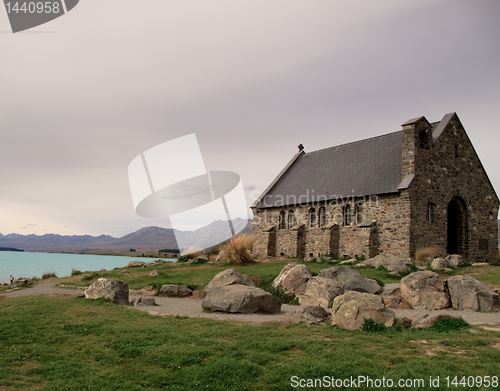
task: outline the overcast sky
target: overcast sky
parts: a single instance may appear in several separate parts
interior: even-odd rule
[[[169,221],[144,219],[135,214],[130,193],[127,168],[132,159],[152,146],[191,133],[196,133],[207,169],[237,171],[247,190],[248,202],[267,186],[296,152],[300,142],[310,151],[400,130],[405,120],[424,115],[430,122],[439,121],[447,112],[457,112],[498,194],[500,187],[499,147],[500,71],[500,1],[313,0],[206,0],[202,1],[168,0],[82,0],[71,12],[51,22],[20,33],[12,34],[5,10],[0,9],[0,233],[108,234],[119,237],[148,225],[169,226]]]

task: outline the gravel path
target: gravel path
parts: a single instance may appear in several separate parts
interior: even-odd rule
[[[180,298],[154,297],[157,306],[144,306],[130,307],[147,312],[152,315],[169,316],[179,316],[208,318],[220,320],[228,320],[240,323],[257,323],[280,322],[285,313],[295,311],[303,306],[282,305],[282,309],[281,313],[272,315],[262,314],[237,314],[215,313],[204,313],[201,305],[202,301],[194,298]],[[492,313],[465,311],[458,311],[451,309],[434,311],[416,310],[394,310],[396,318],[411,317],[425,313],[440,313],[462,318],[472,325],[482,325],[497,326],[488,328],[491,330],[500,331],[500,312]],[[82,295],[84,291],[77,289],[68,289],[56,287],[54,283],[40,283],[31,288],[23,289],[10,292],[6,292],[0,293],[0,297],[7,297],[12,298],[19,297],[43,295],[71,295],[75,296]],[[130,290],[130,301],[141,296],[141,292]]]

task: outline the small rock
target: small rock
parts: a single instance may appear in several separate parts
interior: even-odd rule
[[[433,314],[423,313],[425,314],[418,315],[412,318],[412,327],[415,328],[428,328],[432,326],[438,321],[447,318],[451,318],[451,316],[444,314]]]
[[[153,277],[154,276],[158,276],[158,274],[159,274],[157,270],[153,270],[153,271],[149,273],[149,276]]]
[[[431,263],[431,268],[434,270],[443,270],[448,269],[449,264],[447,260],[442,258],[435,258]]]
[[[342,261],[341,263],[340,261],[340,265],[349,264],[353,264],[357,262],[358,260],[356,258],[352,258],[352,259]]]
[[[28,286],[29,279],[27,278],[21,277],[16,280],[15,280],[11,286],[11,288],[25,287]]]
[[[472,328],[471,327],[468,331],[474,334],[478,334],[481,333],[481,330],[476,329]]]
[[[476,266],[480,267],[483,266],[487,266],[490,264],[483,262],[479,262],[477,263],[472,263],[472,266]]]
[[[377,268],[381,266],[385,267],[389,272],[393,272],[397,274],[409,272],[412,265],[412,263],[410,260],[401,258],[394,256],[380,254],[363,262],[362,264],[367,266],[371,266]]]
[[[175,285],[170,284],[166,285],[163,285],[158,293],[158,296],[175,297],[186,297],[192,295],[193,291],[189,288],[187,286],[181,285]]]
[[[129,268],[141,266],[145,265],[145,262],[139,261],[130,261],[127,265],[126,267]]]
[[[456,254],[453,254],[446,256],[445,260],[446,260],[450,268],[455,268],[466,263],[466,260],[460,255]]]
[[[397,308],[401,301],[401,298],[396,296],[381,296],[384,302],[385,307],[388,308]]]
[[[326,320],[331,316],[323,307],[319,306],[308,306],[294,312],[288,313],[283,316],[283,323],[288,324],[305,323],[309,325],[313,324],[317,325]]]
[[[155,299],[153,298],[145,298],[141,297],[136,300],[131,301],[131,305],[136,306],[155,306],[156,304]]]

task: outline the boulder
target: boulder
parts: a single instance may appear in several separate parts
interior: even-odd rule
[[[126,267],[129,268],[141,266],[145,265],[145,262],[139,261],[130,261],[127,265]]]
[[[255,284],[248,275],[244,275],[234,268],[230,268],[223,271],[217,274],[209,283],[204,289],[204,293],[208,293],[212,288],[216,287],[220,287],[234,285],[243,285],[253,287],[255,287]]]
[[[306,323],[306,324],[310,325],[314,324],[317,325],[326,320],[331,316],[323,307],[319,306],[307,306],[296,311],[288,313],[283,316],[283,323],[288,324]]]
[[[157,270],[153,270],[150,274],[149,272],[149,276],[154,277],[154,276],[158,276],[158,272]]]
[[[382,266],[386,268],[389,272],[398,273],[405,273],[409,272],[412,265],[412,262],[406,259],[394,256],[380,254],[376,256],[367,260],[362,263],[363,265],[370,266],[376,268]]]
[[[20,277],[12,283],[11,288],[25,287],[28,286],[29,279],[28,278]]]
[[[282,301],[269,293],[258,288],[244,285],[234,284],[233,285],[212,287],[208,292],[207,296],[203,299],[202,308],[213,311],[220,311],[230,313],[280,313]]]
[[[129,289],[127,283],[120,280],[112,279],[100,278],[88,287],[85,291],[85,298],[88,299],[106,298],[111,300],[114,304],[129,305]]]
[[[461,255],[455,254],[450,254],[452,255],[447,255],[445,259],[447,262],[450,268],[455,268],[466,263],[466,260]]]
[[[291,295],[295,295],[299,294],[304,293],[305,289],[305,283],[312,277],[312,273],[307,266],[293,262],[285,266],[280,273],[275,279],[272,284],[275,289],[282,288],[287,294]]]
[[[434,270],[450,270],[450,266],[447,259],[442,258],[436,258],[432,260],[431,264],[431,268]]]
[[[390,310],[386,309],[382,298],[373,294],[364,293],[353,291],[349,291],[335,298],[332,309],[332,325],[336,325],[342,329],[351,330],[356,330],[362,328],[366,319],[371,319],[377,323],[384,323],[389,327],[393,326],[395,319],[394,313]]]
[[[487,287],[476,279],[469,276],[461,276],[450,277],[447,281],[448,288],[452,304],[454,309],[459,310],[484,311],[495,311],[496,309],[500,309],[500,302],[499,295]]]
[[[320,306],[326,308],[331,308],[334,298],[344,293],[337,283],[333,279],[322,277],[311,277],[305,285],[305,290],[303,294],[298,294],[297,296],[301,305],[312,306]]]
[[[373,294],[382,291],[382,289],[378,283],[374,280],[366,278],[356,271],[346,266],[339,266],[321,270],[319,273],[319,277],[329,278],[335,281],[337,285],[341,288],[340,294],[349,291],[355,291]]]
[[[450,307],[451,303],[444,281],[437,273],[430,271],[419,271],[410,274],[402,279],[400,282],[401,297],[414,309],[436,310]]]
[[[354,264],[358,262],[359,261],[355,258],[350,259],[346,260],[345,260],[341,262],[340,261],[340,265],[350,264]]]
[[[145,298],[141,297],[136,300],[134,299],[130,304],[134,306],[155,306],[156,304],[155,299],[153,298]]]
[[[450,318],[450,316],[445,314],[433,314],[423,313],[425,314],[418,315],[411,318],[411,326],[414,328],[428,328],[432,326],[438,321],[446,318]]]
[[[182,285],[175,285],[169,284],[167,285],[162,285],[158,293],[158,296],[175,297],[186,297],[192,295],[192,290],[186,286]]]

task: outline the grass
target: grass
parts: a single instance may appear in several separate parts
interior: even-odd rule
[[[351,332],[328,326],[319,327],[272,325],[239,325],[220,321],[174,317],[155,317],[133,309],[114,305],[102,300],[97,301],[63,297],[34,297],[13,299],[0,298],[0,389],[87,390],[195,390],[199,389],[222,390],[289,390],[292,376],[307,378],[366,376],[373,378],[411,379],[418,378],[426,379],[426,390],[429,376],[436,377],[471,375],[476,376],[498,375],[498,364],[500,357],[497,334],[487,331],[475,335],[463,329],[440,332],[429,330],[388,330],[375,333],[361,331]]]

